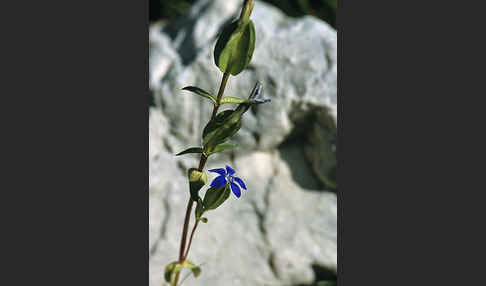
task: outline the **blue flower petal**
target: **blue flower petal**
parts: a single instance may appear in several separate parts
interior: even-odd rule
[[[226,184],[226,180],[225,176],[218,176],[211,182],[210,186],[214,188],[219,188],[225,185]]]
[[[235,174],[235,170],[230,167],[231,166],[226,165],[227,174],[230,176],[234,174]]]
[[[264,103],[271,102],[271,99],[270,99],[259,98],[254,100],[258,103]]]
[[[244,184],[243,180],[240,179],[242,178],[237,177],[233,177],[233,178],[243,189],[247,190],[245,183]]]
[[[239,198],[241,195],[241,191],[237,184],[231,182],[230,184],[232,192],[234,193],[237,198]]]
[[[219,169],[212,169],[208,171],[211,172],[218,173],[220,175],[225,176],[226,174],[226,173],[225,169],[221,168],[217,168]]]

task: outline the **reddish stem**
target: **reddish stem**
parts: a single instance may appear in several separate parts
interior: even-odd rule
[[[198,225],[199,221],[196,220],[195,224],[192,230],[187,250],[184,255],[186,242],[189,223],[190,216],[193,204],[194,201],[190,198],[187,206],[182,235],[180,247],[179,258],[179,262],[182,263],[184,262],[188,255],[189,251],[192,241],[194,233]],[[220,103],[222,97],[224,93],[225,87],[230,74],[228,73],[224,73],[223,76],[218,93],[217,99],[217,103],[218,104],[214,105],[213,112],[211,118],[212,120],[216,116]],[[202,171],[207,160],[207,157],[203,154],[201,154],[199,166],[198,170]],[[178,286],[177,285],[179,279],[180,273],[179,271],[176,275],[174,282],[174,286]]]

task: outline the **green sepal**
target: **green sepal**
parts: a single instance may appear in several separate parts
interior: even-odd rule
[[[247,99],[240,98],[238,97],[227,96],[222,98],[221,99],[220,104],[241,104],[239,103],[247,102]]]
[[[181,271],[182,267],[182,265],[177,261],[176,261],[167,265],[164,272],[164,277],[166,282],[171,283],[172,283],[173,280],[176,274]]]
[[[207,180],[207,176],[205,172],[197,171],[199,170],[195,168],[191,168],[188,172],[188,176],[190,188],[191,199],[197,202],[199,197],[198,195],[198,191],[206,184]]]
[[[208,189],[205,195],[203,202],[205,210],[212,210],[217,208],[229,198],[230,194],[230,190],[229,185],[226,185],[219,188],[212,188]]]
[[[203,153],[203,149],[200,147],[192,147],[190,148],[189,148],[177,154],[176,155],[176,156],[192,153]]]
[[[195,277],[197,278],[200,274],[201,273],[201,269],[200,267],[195,265],[191,262],[187,260],[185,260],[182,265],[183,267],[188,268],[191,270],[194,276]]]
[[[248,19],[240,19],[231,23],[224,28],[216,44],[214,52],[215,63],[221,72],[236,75],[248,66],[253,54],[255,42],[255,29],[252,21]]]
[[[224,151],[225,150],[232,149],[238,146],[235,144],[221,144],[219,145],[218,145],[211,150],[208,150],[205,152],[207,156],[209,156],[215,153]]]
[[[200,88],[193,86],[188,86],[181,89],[184,90],[190,91],[199,95],[206,98],[210,99],[213,103],[215,106],[217,103],[216,99],[213,95],[206,91]]]

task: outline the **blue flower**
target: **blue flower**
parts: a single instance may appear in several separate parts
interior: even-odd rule
[[[214,188],[219,188],[228,184],[229,184],[232,191],[238,199],[241,195],[241,191],[239,186],[245,190],[247,190],[246,186],[242,179],[234,176],[235,172],[235,170],[230,167],[231,166],[226,165],[226,170],[222,168],[208,170],[211,172],[217,173],[221,176],[216,177],[211,183],[210,186]]]
[[[267,99],[263,98],[263,87],[260,82],[256,82],[256,83],[249,97],[249,100],[259,104],[269,102],[271,102],[271,99]]]

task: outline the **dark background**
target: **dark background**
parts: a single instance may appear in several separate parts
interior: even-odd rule
[[[287,15],[296,17],[304,15],[312,15],[321,19],[329,23],[332,27],[336,28],[336,18],[337,0],[281,0],[283,1],[275,0],[264,0],[264,2],[268,2],[284,11]],[[150,5],[149,20],[152,22],[161,19],[171,20],[187,13],[192,5],[197,0],[150,0]]]

